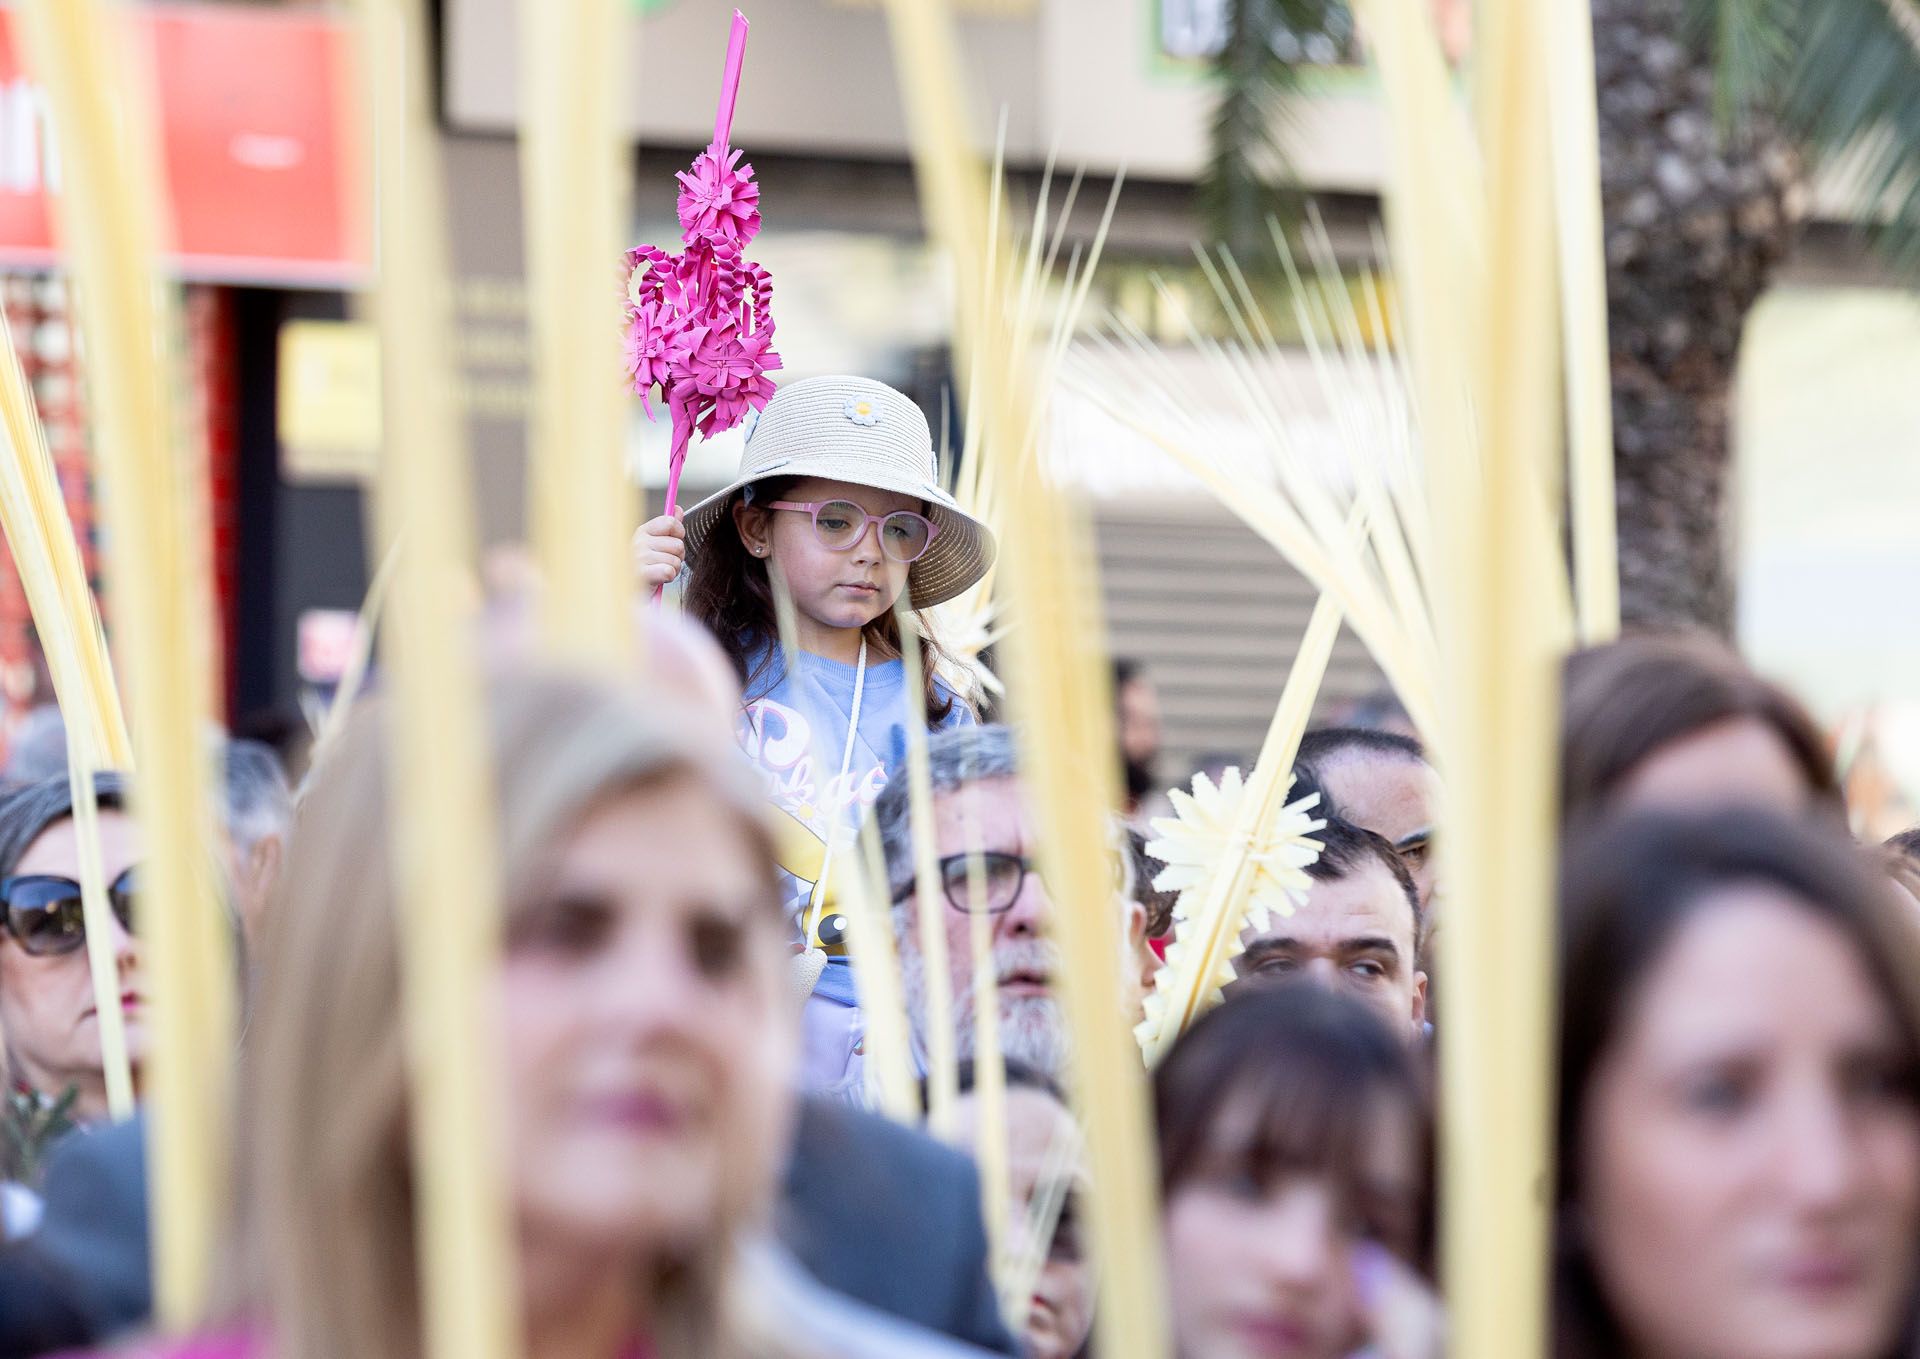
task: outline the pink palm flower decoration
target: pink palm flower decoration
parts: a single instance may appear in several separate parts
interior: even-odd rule
[[[744,247],[757,233],[760,225],[759,204],[760,188],[754,180],[751,166],[737,167],[742,151],[725,149],[716,143],[694,161],[692,168],[675,176],[682,185],[677,204],[678,218],[685,235],[724,238],[737,247]]]
[[[689,332],[685,342],[685,363],[702,398],[712,401],[698,427],[701,435],[710,437],[714,430],[731,428],[744,419],[749,410],[762,408],[774,393],[774,384],[764,373],[768,366],[770,333],[744,333],[731,318],[715,326],[700,326]],[[778,367],[778,356],[772,356],[772,366]]]
[[[633,390],[641,396],[650,419],[655,389],[668,409],[673,429],[666,500],[668,513],[676,511],[678,483],[693,432],[709,437],[737,426],[751,410],[763,408],[775,390],[766,374],[783,366],[772,346],[775,327],[770,311],[772,284],[769,272],[740,253],[760,230],[759,191],[752,168],[728,145],[748,26],[744,16],[735,11],[713,142],[679,178],[678,212],[684,249],[676,255],[653,246],[639,246],[625,257],[629,272],[624,357]]]
[[[641,397],[649,419],[653,418],[651,398],[655,386],[667,384],[672,378],[666,351],[668,336],[662,321],[663,303],[647,300],[631,308],[624,349],[627,370],[631,376],[633,388]]]

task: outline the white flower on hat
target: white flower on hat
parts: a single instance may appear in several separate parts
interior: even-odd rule
[[[843,413],[850,422],[866,427],[878,426],[881,419],[880,411],[873,401],[865,398],[848,397],[843,406]]]

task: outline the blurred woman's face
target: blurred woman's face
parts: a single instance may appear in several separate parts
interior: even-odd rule
[[[1369,1239],[1405,1251],[1415,1230],[1419,1176],[1415,1118],[1402,1101],[1382,1099],[1357,1156],[1359,1184],[1339,1185],[1333,1175],[1305,1168],[1263,1184],[1238,1164],[1244,1157],[1218,1157],[1169,1191],[1165,1227],[1176,1349],[1182,1359],[1344,1359],[1365,1341],[1362,1301],[1355,1277],[1355,1250]]]
[[[1775,888],[1727,887],[1699,905],[1649,973],[1591,1079],[1579,1129],[1580,1219],[1598,1279],[1633,1353],[1712,1359],[1870,1359],[1888,1354],[1913,1289],[1920,1224],[1920,1125],[1908,1041],[1845,934]]]
[[[9,930],[0,930],[0,1025],[12,1062],[14,1076],[47,1097],[57,1098],[70,1088],[77,1092],[74,1114],[83,1121],[107,1116],[98,1019],[86,948],[32,955]],[[112,948],[117,964],[129,1057],[137,1068],[146,1050],[145,1008],[138,941],[114,918]],[[45,875],[78,881],[80,858],[75,824],[69,819],[53,823],[34,840],[15,867],[14,877]],[[137,824],[123,812],[104,808],[99,815],[104,881],[110,885],[141,858]]]
[[[768,860],[732,809],[695,777],[682,776],[604,801],[576,825],[511,916],[501,995],[510,1105],[511,1167],[522,1229],[542,1238],[649,1256],[673,1254],[724,1236],[731,1225],[765,1206],[786,1133],[794,1018],[782,982],[784,964]]]

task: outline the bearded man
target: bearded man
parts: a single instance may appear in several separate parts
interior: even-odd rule
[[[929,761],[939,896],[931,903],[921,901],[915,879],[908,780],[904,770],[883,790],[874,810],[893,902],[893,921],[916,1050],[924,1064],[928,1029],[927,962],[920,946],[920,910],[937,910],[946,940],[957,1053],[962,1061],[974,1056],[976,1021],[970,914],[975,905],[968,878],[969,852],[978,850],[983,871],[979,907],[987,916],[998,995],[1000,1045],[1005,1057],[1059,1079],[1067,1059],[1067,1029],[1058,995],[1059,951],[1049,934],[1053,904],[1038,867],[1038,831],[1022,788],[1013,736],[1007,727],[994,725],[954,727],[929,738]],[[1124,915],[1123,949],[1114,959],[1125,999],[1138,1001],[1138,980],[1132,959],[1145,925],[1145,909],[1126,898],[1117,866],[1113,908]]]

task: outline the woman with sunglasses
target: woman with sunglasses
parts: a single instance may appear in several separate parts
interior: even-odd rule
[[[63,776],[26,785],[0,797],[0,1034],[4,1034],[13,1085],[49,1106],[72,1091],[71,1117],[82,1124],[108,1115],[95,996],[90,977],[79,885],[80,860],[69,781]],[[124,809],[124,786],[117,776],[103,773],[96,781],[103,869],[113,916],[113,951],[118,967],[128,1051],[137,1075],[146,1044],[139,946],[129,927],[133,875],[141,854],[138,828]]]
[[[667,584],[691,558],[684,608],[718,637],[743,679],[745,696],[737,735],[767,780],[775,804],[828,843],[854,825],[904,758],[908,722],[939,729],[975,720],[968,703],[934,675],[942,654],[923,611],[966,590],[983,576],[994,557],[993,537],[941,488],[928,422],[911,399],[884,384],[855,377],[824,377],[789,384],[776,395],[751,428],[738,480],[677,518],[662,516],[642,527],[635,546],[640,575],[651,586]],[[927,662],[918,694],[907,694],[896,605],[906,596]],[[781,584],[792,601],[795,656],[784,655],[774,592]],[[789,881],[789,908],[805,904],[804,886]]]

